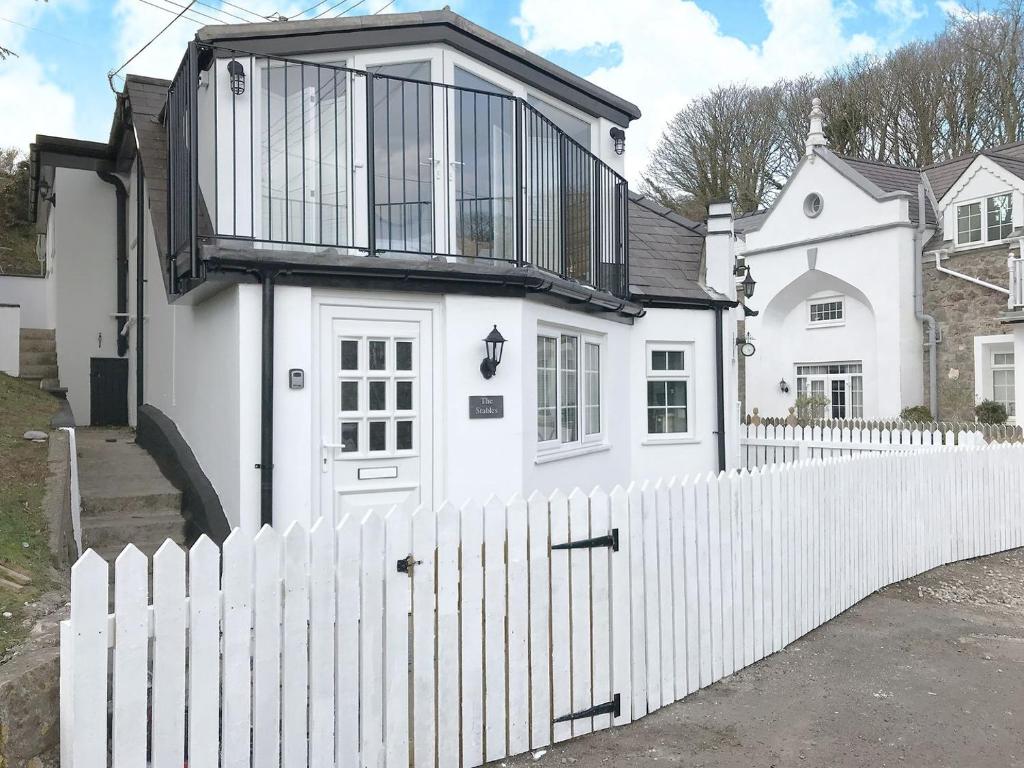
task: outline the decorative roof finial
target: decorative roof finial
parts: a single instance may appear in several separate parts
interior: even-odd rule
[[[815,96],[812,100],[812,109],[810,115],[810,127],[806,142],[806,154],[809,156],[813,154],[814,148],[819,146],[823,147],[827,147],[827,141],[824,134],[823,127],[824,112],[821,108],[821,100]]]

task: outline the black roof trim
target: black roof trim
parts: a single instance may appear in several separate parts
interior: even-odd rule
[[[30,186],[31,216],[34,222],[38,217],[39,196],[38,192],[40,179],[44,168],[64,168],[96,171],[109,169],[114,156],[108,143],[37,134],[35,141],[30,146]]]
[[[197,31],[196,39],[201,42],[239,48],[251,53],[284,56],[362,49],[438,43],[447,44],[559,99],[594,115],[604,117],[622,126],[641,116],[640,109],[635,105],[516,44],[477,25],[449,10],[379,15],[348,16],[332,19],[207,26]]]

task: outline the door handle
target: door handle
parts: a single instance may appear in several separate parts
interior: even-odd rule
[[[322,473],[327,473],[329,468],[329,461],[330,459],[329,452],[340,449],[342,450],[346,447],[346,443],[328,443],[326,442],[322,444]]]

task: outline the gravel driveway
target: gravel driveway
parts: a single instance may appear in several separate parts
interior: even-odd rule
[[[538,754],[502,761],[505,766],[713,766],[722,768],[860,766],[910,766],[972,768],[1024,766],[1024,548],[939,568],[878,592],[784,650],[630,726],[571,741]]]

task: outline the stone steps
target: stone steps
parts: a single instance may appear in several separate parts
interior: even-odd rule
[[[22,328],[20,332],[19,345],[19,378],[39,381],[40,389],[60,398],[66,397],[66,389],[60,386],[55,333],[54,329],[44,329]]]
[[[21,368],[37,365],[57,365],[57,356],[56,351],[31,351],[20,348],[19,363]]]
[[[26,365],[20,367],[19,378],[34,380],[50,379],[59,378],[59,374],[57,364],[52,364]]]

